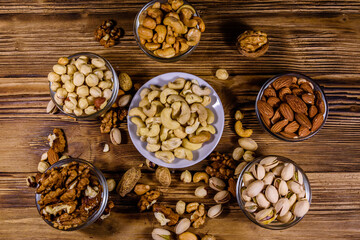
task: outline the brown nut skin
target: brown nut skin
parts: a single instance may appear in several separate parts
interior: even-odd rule
[[[242,48],[241,43],[241,41],[249,35],[256,35],[259,33],[252,31],[245,31],[244,33],[238,36],[236,45],[238,49],[238,50],[243,56],[252,58],[256,58],[261,56],[264,55],[267,51],[269,47],[269,41],[267,37],[266,42],[266,43],[259,48],[257,49],[253,52],[246,51],[246,50]],[[260,34],[262,34],[261,31]]]
[[[138,195],[142,195],[149,191],[150,190],[150,186],[149,185],[141,184],[137,184],[134,189],[134,192]]]

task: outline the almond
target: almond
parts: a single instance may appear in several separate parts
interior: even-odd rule
[[[309,117],[312,118],[318,113],[318,110],[316,106],[312,105],[309,109]]]
[[[267,88],[266,90],[265,88],[264,95],[264,96],[269,97],[276,97],[277,96],[276,91],[272,88]]]
[[[100,106],[105,102],[106,98],[102,97],[97,97],[99,98],[95,98],[94,101],[94,105],[96,109],[100,109]]]
[[[274,113],[273,108],[266,102],[261,100],[257,102],[257,106],[260,113],[264,118],[268,118],[268,119],[272,117]]]
[[[271,98],[270,96],[267,100],[267,102],[271,107],[275,108],[273,107],[278,107],[280,103],[281,102],[279,98],[271,96]]]
[[[272,85],[276,91],[277,90],[278,90],[284,87],[289,87],[292,83],[292,76],[287,75],[283,75],[285,76],[282,76],[276,79],[272,84]]]
[[[300,124],[299,126],[298,122],[294,121],[290,123],[285,127],[284,132],[288,133],[292,133],[296,132],[299,128]]]
[[[298,138],[298,135],[294,133],[289,133],[282,131],[284,132],[280,132],[281,135],[287,138],[294,139],[294,138]]]
[[[57,162],[58,160],[59,162],[59,155],[51,148],[50,148],[47,153],[48,155],[48,160],[51,165]]]
[[[306,92],[313,94],[313,89],[309,83],[307,81],[306,83],[302,83],[300,86],[300,88],[304,90]]]
[[[287,103],[282,103],[279,108],[281,114],[284,118],[290,120],[288,121],[293,121],[294,119],[294,113],[291,108]]]
[[[271,124],[270,119],[269,118],[265,118],[261,116],[261,118],[263,122],[266,126],[266,127],[270,128]]]
[[[312,126],[311,131],[313,132],[319,129],[322,124],[324,120],[323,114],[321,113],[317,114],[313,119],[312,122]]]
[[[304,126],[300,126],[298,133],[300,137],[304,137],[310,134],[310,130],[306,127]]]
[[[288,124],[288,120],[286,119],[279,121],[276,123],[271,127],[271,131],[274,133],[278,133],[281,132],[284,127]]]
[[[299,97],[292,95],[285,95],[286,101],[290,106],[294,112],[299,113],[307,114],[308,109],[305,103]]]
[[[301,95],[305,92],[301,89],[299,88],[294,88],[293,90],[292,88],[292,93],[297,96]]]
[[[279,92],[279,98],[283,101],[285,101],[285,96],[288,94],[292,94],[292,90],[291,92],[290,88],[284,87],[286,88],[281,88]]]
[[[315,96],[311,93],[306,93],[302,94],[302,99],[305,103],[313,105],[315,100]]]
[[[305,127],[309,129],[313,126],[312,125],[310,121],[307,116],[301,113],[295,113],[295,118],[296,120],[300,125]]]
[[[297,77],[293,76],[292,79],[292,84],[296,84],[298,80]]]
[[[321,91],[315,91],[316,103],[315,105],[317,106],[319,113],[325,113],[325,104],[322,98],[322,96],[320,92]]]
[[[266,97],[263,95],[261,98],[261,100],[266,102]]]
[[[274,124],[279,121],[281,117],[280,111],[281,110],[277,109],[274,114],[272,118],[271,119],[271,123]]]
[[[288,87],[292,90],[300,87],[295,83],[292,84]]]

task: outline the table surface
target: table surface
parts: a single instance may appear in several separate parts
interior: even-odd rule
[[[290,229],[279,231],[264,230],[249,221],[234,202],[226,206],[223,214],[215,219],[208,220],[203,227],[193,231],[201,236],[208,232],[215,235],[219,240],[238,239],[360,239],[360,74],[360,2],[355,0],[335,1],[238,1],[220,0],[192,2],[203,17],[207,28],[196,51],[186,59],[175,63],[158,63],[147,57],[136,44],[132,29],[134,17],[146,1],[15,1],[0,2],[0,214],[0,239],[88,239],[150,239],[152,229],[159,226],[152,213],[138,213],[136,206],[137,197],[133,194],[123,198],[114,193],[109,198],[115,202],[115,207],[110,217],[103,222],[75,232],[62,232],[48,227],[39,216],[34,203],[34,190],[26,187],[25,177],[36,172],[40,155],[48,149],[46,137],[55,127],[64,129],[69,144],[68,152],[71,156],[84,158],[92,162],[104,172],[106,176],[119,180],[125,170],[143,163],[144,159],[136,150],[128,136],[125,123],[120,126],[126,134],[125,143],[116,147],[112,145],[110,153],[102,153],[103,142],[110,142],[109,135],[100,133],[99,122],[75,122],[62,114],[50,115],[44,111],[50,99],[47,78],[48,72],[59,57],[82,51],[90,51],[101,55],[109,60],[117,70],[129,73],[134,82],[143,83],[157,75],[173,71],[182,71],[197,75],[210,83],[220,95],[225,111],[225,127],[223,136],[216,150],[230,153],[237,144],[234,128],[233,112],[238,108],[245,112],[244,125],[255,130],[253,136],[259,146],[258,155],[276,154],[285,156],[297,162],[306,172],[311,182],[313,197],[310,211],[300,223]],[[329,116],[325,126],[314,138],[298,143],[290,143],[274,139],[260,127],[255,115],[254,102],[259,89],[268,78],[286,71],[301,72],[311,77],[323,87],[330,106]],[[269,35],[270,47],[265,56],[257,59],[244,58],[237,51],[234,43],[237,35],[248,29],[264,30]],[[104,19],[115,19],[126,32],[118,46],[105,49],[94,40],[93,32]],[[172,206],[181,199],[187,202],[199,200],[192,194],[197,184],[187,185],[179,181],[179,171],[175,172],[170,189],[162,188],[163,194],[162,201]],[[228,80],[218,80],[213,75],[219,67],[228,69],[230,76]],[[149,182],[153,188],[158,188],[152,172],[145,170],[141,182]],[[204,169],[206,162],[189,168],[194,171]],[[202,199],[205,204],[213,204],[212,199]]]

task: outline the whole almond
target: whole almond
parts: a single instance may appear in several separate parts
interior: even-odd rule
[[[286,119],[290,121],[293,121],[294,119],[294,113],[291,108],[287,103],[282,103],[279,108],[281,115]]]
[[[260,113],[264,118],[268,118],[268,119],[272,117],[274,113],[273,108],[266,102],[261,100],[257,102],[257,106]]]
[[[280,111],[281,110],[277,109],[274,114],[272,118],[271,119],[271,123],[274,124],[279,121],[281,117]]]
[[[298,138],[298,135],[294,133],[288,133],[283,131],[279,133],[281,134],[281,135],[287,138],[294,139],[294,138]]]
[[[292,76],[286,75],[284,76],[282,76],[275,80],[272,84],[272,85],[276,91],[277,90],[278,90],[284,87],[289,87],[292,83]]]
[[[311,93],[305,93],[301,95],[302,99],[305,103],[313,105],[315,100],[315,96]]]
[[[321,99],[317,99],[316,102],[316,106],[318,109],[319,113],[323,113],[321,114],[325,113],[325,105],[323,100]]]
[[[300,137],[304,137],[310,134],[310,130],[306,127],[304,126],[300,126],[298,133]]]
[[[263,95],[261,98],[262,101],[266,102],[267,101],[265,96]]]
[[[316,106],[312,105],[309,109],[309,117],[312,118],[318,113],[318,110]]]
[[[271,123],[269,118],[264,118],[262,115],[261,118],[264,124],[269,128],[271,127]]]
[[[59,162],[59,157],[58,153],[55,152],[54,149],[50,148],[47,153],[48,157],[48,160],[51,165],[57,162],[58,160]]]
[[[277,107],[279,106],[281,102],[279,98],[271,96],[271,98],[270,96],[267,100],[267,102],[272,108]]]
[[[292,84],[288,87],[292,90],[296,88],[300,88],[298,87],[300,86],[295,83]]]
[[[288,120],[286,119],[279,121],[276,123],[271,127],[271,131],[274,133],[278,133],[281,132],[284,127],[288,124]]]
[[[293,133],[297,131],[299,129],[300,125],[299,126],[298,122],[294,121],[290,123],[284,128],[284,132],[289,133]]]
[[[300,88],[304,90],[306,92],[314,94],[313,93],[313,89],[309,83],[307,81],[306,83],[302,83],[300,86]]]
[[[302,126],[307,127],[305,128],[311,129],[312,125],[310,121],[307,116],[301,113],[295,113],[295,118],[298,123]]]
[[[290,106],[294,112],[299,113],[307,114],[308,109],[304,101],[302,101],[299,97],[292,95],[285,95],[286,101]]]
[[[290,88],[286,87],[282,88],[281,88],[279,92],[279,98],[283,101],[285,101],[285,96],[288,94],[292,94],[292,90],[291,92]]]
[[[303,94],[305,92],[301,89],[299,88],[296,88],[292,89],[293,96],[294,95],[298,96]]]
[[[268,88],[264,90],[264,96],[269,97],[275,97],[277,96],[276,91],[272,88]]]
[[[317,114],[313,119],[312,122],[312,126],[311,131],[313,132],[319,129],[322,124],[324,120],[323,114],[321,113]]]

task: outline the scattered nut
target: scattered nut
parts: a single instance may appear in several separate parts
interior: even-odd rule
[[[269,46],[269,42],[267,36],[267,34],[260,31],[255,31],[249,30],[251,31],[246,31],[240,35],[238,36],[236,45],[240,53],[245,56],[248,57],[254,58],[262,56],[267,51]]]
[[[110,132],[110,136],[111,142],[115,145],[120,145],[121,143],[122,138],[121,137],[121,132],[119,128],[113,128]]]
[[[45,154],[44,152],[41,156],[41,160],[40,158],[41,161],[46,161],[48,159],[48,155],[46,151]]]
[[[209,181],[209,175],[207,173],[203,172],[198,172],[194,174],[193,181],[195,183],[202,181],[204,181],[206,183],[210,182]]]
[[[49,163],[48,163],[44,161],[40,161],[38,164],[38,170],[40,173],[44,173],[50,166]]]
[[[229,75],[226,69],[218,69],[216,72],[216,77],[220,80],[227,80],[229,76]]]
[[[190,213],[196,210],[197,208],[198,210],[199,204],[200,203],[194,202],[187,204],[186,208],[186,212],[189,213]]]
[[[184,201],[180,200],[179,200],[176,205],[176,211],[179,215],[183,215],[185,211],[186,205],[186,203]]]
[[[100,42],[100,44],[106,48],[111,47],[118,43],[120,38],[122,35],[122,30],[119,28],[115,27],[117,23],[113,20],[106,20],[96,29],[94,35],[95,35],[95,39]]]
[[[123,197],[127,194],[133,189],[140,178],[141,177],[141,173],[140,169],[133,167],[126,171],[118,184],[116,191],[118,192],[121,197]]]
[[[150,186],[149,185],[141,184],[137,184],[134,189],[134,192],[138,195],[142,195],[149,191],[150,190]]]
[[[111,192],[115,189],[116,185],[116,183],[114,179],[107,179],[108,191]]]
[[[38,185],[37,184],[36,180],[34,176],[28,176],[26,180],[27,186],[30,187],[34,188]]]
[[[208,234],[206,235],[202,238],[200,239],[203,240],[216,240],[216,238],[212,235]]]
[[[133,85],[132,81],[130,77],[127,73],[123,72],[122,71],[119,75],[119,80],[120,88],[125,91],[125,92],[130,90],[131,89]]]
[[[192,177],[191,173],[187,170],[186,170],[183,172],[182,173],[180,177],[180,180],[184,182],[185,183],[191,183],[192,179]]]
[[[238,147],[236,148],[235,148],[232,155],[233,159],[237,161],[241,159],[243,157],[244,153],[245,152],[243,148],[239,147]]]
[[[214,197],[215,202],[221,204],[223,204],[229,202],[231,198],[231,196],[229,192],[225,190],[218,192]]]
[[[235,120],[240,121],[238,120],[242,120],[244,117],[243,113],[239,110],[237,110],[235,114]]]
[[[205,187],[206,186],[200,186],[196,188],[195,191],[195,196],[201,198],[205,198],[203,197],[207,196],[207,191]]]
[[[170,240],[172,239],[172,235],[170,231],[164,229],[158,228],[154,228],[152,232],[152,236],[153,240]]]
[[[132,98],[132,96],[128,94],[129,95],[124,95],[120,97],[118,101],[118,105],[119,107],[123,107],[127,106],[130,102],[130,101]]]
[[[191,222],[188,218],[185,218],[181,219],[175,227],[175,233],[178,235],[183,233],[188,230],[191,224]]]
[[[157,168],[155,172],[156,176],[156,178],[159,182],[162,185],[167,187],[170,186],[171,182],[171,174],[168,168],[162,167],[161,166]]]
[[[243,158],[246,162],[250,162],[254,160],[255,158],[254,154],[256,154],[252,151],[245,151],[244,156],[243,154]]]
[[[50,100],[47,106],[46,111],[47,113],[52,114],[56,113],[58,110],[58,109],[55,104],[52,100]],[[60,85],[59,86],[60,88]]]
[[[222,213],[223,209],[222,205],[220,204],[210,207],[207,214],[209,218],[215,218],[217,217]]]
[[[105,153],[110,151],[109,145],[106,143],[104,145],[103,152]]]
[[[198,237],[194,234],[190,232],[185,232],[183,233],[178,236],[178,240],[198,240]]]

